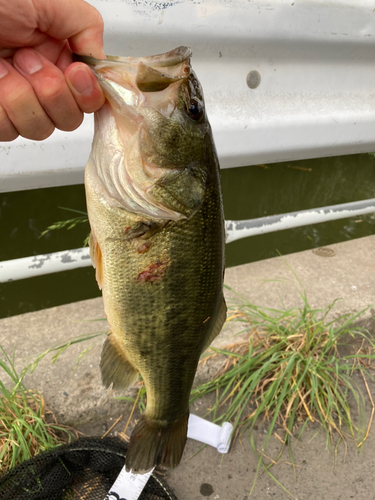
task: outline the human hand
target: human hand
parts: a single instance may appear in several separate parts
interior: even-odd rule
[[[31,140],[42,140],[51,135],[55,128],[67,131],[74,130],[82,123],[84,112],[90,113],[99,109],[104,104],[104,95],[91,70],[85,64],[72,61],[72,51],[82,55],[91,55],[97,58],[104,58],[102,39],[103,31],[103,21],[98,11],[83,0],[0,0],[0,141],[11,141],[20,135]]]

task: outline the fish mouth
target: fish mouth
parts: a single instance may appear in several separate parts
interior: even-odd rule
[[[125,103],[131,105],[136,105],[145,100],[140,94],[147,93],[160,92],[165,90],[177,82],[181,83],[189,77],[191,70],[190,62],[191,52],[190,48],[184,46],[180,46],[173,50],[166,53],[145,57],[130,57],[108,56],[104,59],[97,59],[90,56],[83,56],[74,54],[74,60],[88,64],[97,77],[100,84],[107,98],[111,101],[118,101],[119,94]],[[126,90],[125,92],[120,89],[119,86]],[[131,97],[130,92],[136,95]]]
[[[74,61],[83,62],[90,66],[97,66],[101,64],[116,63],[129,64],[133,65],[142,62],[151,66],[160,67],[167,67],[174,66],[181,63],[191,56],[191,49],[185,46],[180,46],[173,50],[162,54],[161,54],[151,56],[134,58],[135,57],[124,57],[107,55],[105,59],[99,59],[89,56],[73,54]]]

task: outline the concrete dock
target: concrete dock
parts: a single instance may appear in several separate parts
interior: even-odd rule
[[[16,367],[20,371],[45,350],[78,336],[104,332],[95,339],[69,346],[52,365],[52,354],[47,355],[24,381],[27,387],[39,390],[44,396],[48,407],[53,410],[59,422],[68,424],[90,435],[102,435],[121,414],[123,418],[113,431],[122,430],[128,417],[132,403],[113,399],[121,394],[103,388],[98,367],[101,348],[107,327],[101,298],[75,303],[0,320],[0,342],[5,351],[16,358]],[[339,299],[330,313],[333,318],[367,309],[358,322],[374,335],[375,326],[372,306],[375,302],[375,235],[330,246],[328,250],[306,251],[227,269],[224,282],[255,305],[279,309],[303,306],[299,292],[304,290],[311,306],[315,308],[325,308],[335,300]],[[271,471],[297,500],[325,499],[329,500],[370,499],[375,498],[375,438],[371,432],[362,452],[358,453],[350,439],[344,463],[344,453],[340,448],[335,462],[327,448],[325,437],[321,431],[311,442],[314,432],[308,430],[294,446],[295,475],[287,453]],[[181,466],[167,473],[166,478],[179,500],[200,500],[204,498],[230,500],[245,500],[248,496],[255,473],[257,461],[250,447],[248,436],[246,433],[236,442],[230,454],[224,456],[208,446],[195,456],[200,447],[200,443],[188,441]],[[283,500],[291,497],[263,472],[257,480],[253,495],[257,499],[273,498]],[[231,343],[240,326],[230,322],[215,341],[213,345],[222,346]],[[197,401],[190,411],[204,417],[212,399]],[[261,446],[267,432],[267,421],[258,426],[256,438]],[[202,365],[198,371],[199,380],[210,377],[210,368]],[[133,387],[123,395],[134,396],[138,389]],[[269,446],[275,452],[279,444],[276,439]],[[370,391],[375,394],[375,383],[369,382]],[[80,354],[85,350],[79,362],[75,367]]]

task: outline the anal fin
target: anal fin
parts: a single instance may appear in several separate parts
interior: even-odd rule
[[[128,360],[123,352],[119,350],[117,346],[111,341],[111,334],[109,334],[103,345],[100,364],[103,386],[108,387],[113,383],[113,389],[124,389],[137,382],[138,372]]]
[[[204,347],[202,351],[203,352],[208,348],[221,331],[224,324],[226,320],[226,316],[227,308],[226,303],[224,298],[223,297],[221,306],[217,317],[212,329],[209,334],[206,340]]]

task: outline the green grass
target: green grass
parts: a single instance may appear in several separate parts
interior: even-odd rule
[[[361,374],[371,402],[371,397],[365,378],[370,376],[371,364],[375,358],[374,351],[375,344],[369,333],[355,325],[365,311],[332,319],[329,315],[337,301],[325,309],[312,309],[305,294],[301,293],[301,308],[275,309],[257,307],[229,288],[234,298],[229,303],[228,321],[239,321],[243,327],[240,333],[242,339],[224,349],[211,348],[202,357],[201,362],[221,361],[221,366],[211,380],[194,389],[191,394],[191,403],[211,393],[215,393],[215,401],[208,413],[213,421],[219,423],[229,420],[234,426],[234,435],[250,428],[250,442],[254,452],[259,457],[257,472],[253,484],[262,468],[282,487],[270,470],[287,447],[293,465],[291,443],[300,437],[309,422],[326,432],[328,446],[334,448],[351,436],[358,448],[362,446],[370,431],[373,409],[369,423],[366,419],[363,390],[356,385],[352,376],[355,371]],[[6,400],[14,402],[15,395],[25,403],[31,396],[22,384],[24,373],[35,369],[41,359],[50,353],[54,354],[53,361],[71,345],[102,337],[105,331],[80,336],[47,350],[35,359],[18,377],[9,358],[7,365],[0,365],[12,378],[14,385],[12,391],[6,391],[4,385],[0,385]],[[261,450],[257,448],[254,437],[255,426],[262,420],[268,421],[268,432]],[[147,395],[141,380],[137,398],[116,398],[132,401],[142,413],[145,408]],[[267,455],[267,446],[273,434],[283,443],[278,455],[268,460]],[[13,430],[12,439],[8,439],[9,447],[12,442],[13,452],[17,457],[19,444],[17,430]],[[80,354],[77,362],[91,350],[91,345]],[[351,339],[361,343],[355,351]],[[346,345],[347,354],[340,353],[340,346]],[[38,422],[39,414],[34,411],[33,422]],[[42,444],[41,450],[50,444]]]
[[[368,374],[367,369],[375,358],[373,351],[375,344],[367,331],[353,326],[365,311],[327,321],[328,314],[334,307],[337,300],[325,309],[311,309],[305,295],[301,295],[302,307],[287,310],[269,309],[255,306],[236,293],[235,298],[229,305],[228,321],[240,321],[244,327],[240,334],[248,334],[248,340],[242,340],[224,349],[210,348],[202,357],[203,364],[213,357],[222,358],[222,365],[212,380],[194,389],[191,395],[191,403],[211,392],[217,393],[216,401],[209,413],[215,422],[232,421],[235,430],[253,428],[262,419],[270,420],[271,424],[268,439],[276,425],[284,430],[283,443],[290,444],[297,422],[303,422],[302,431],[308,421],[320,423],[326,431],[329,444],[336,444],[338,438],[343,439],[346,431],[360,444],[365,436],[364,399],[362,394],[352,381],[352,372],[358,371]],[[47,350],[35,359],[28,369],[34,370],[41,359],[50,353],[54,353],[53,362],[71,345],[102,337],[107,333],[103,331],[80,336]],[[365,345],[358,352],[342,356],[338,352],[339,345],[345,342],[347,337],[361,339]],[[145,410],[147,399],[145,388],[140,380],[139,395],[137,402],[140,413]],[[357,409],[357,424],[354,424],[348,401],[348,394],[353,394]],[[77,363],[93,348],[92,344],[78,356]],[[135,403],[135,399],[129,397],[116,397],[125,400]]]
[[[312,309],[305,294],[301,294],[301,307],[289,309],[269,309],[255,306],[230,288],[226,287],[236,296],[229,304],[228,321],[242,322],[243,328],[239,335],[242,339],[223,349],[211,348],[202,356],[201,363],[221,360],[221,365],[211,380],[194,389],[191,394],[190,404],[209,394],[215,394],[215,402],[206,414],[216,423],[231,422],[234,426],[233,437],[249,428],[252,449],[259,459],[254,485],[261,467],[282,487],[270,471],[287,447],[292,465],[294,463],[290,444],[300,438],[309,422],[326,432],[328,446],[333,450],[342,442],[346,448],[347,437],[351,437],[359,449],[365,441],[371,428],[373,409],[370,420],[366,420],[364,395],[352,377],[354,371],[370,378],[371,363],[375,360],[375,344],[368,331],[355,325],[365,311],[328,320],[329,313],[334,309],[337,299],[326,309]],[[261,420],[269,423],[265,442],[260,450],[255,444],[254,431]],[[133,402],[142,414],[147,402],[147,395],[142,381],[136,398],[116,398]],[[273,434],[283,444],[277,456],[268,459],[266,449]],[[355,350],[350,340],[360,341],[360,347]],[[340,354],[340,346],[349,350],[350,354]],[[365,377],[364,385],[372,402]]]
[[[286,445],[291,455],[291,442],[302,434],[308,422],[317,423],[326,431],[329,446],[335,446],[348,435],[352,437],[358,447],[362,445],[369,432],[371,422],[366,424],[363,392],[353,383],[352,373],[356,371],[369,375],[368,371],[374,358],[374,342],[366,330],[355,327],[354,324],[363,313],[342,316],[333,320],[326,319],[335,304],[336,300],[326,309],[312,309],[309,305],[305,294],[301,294],[302,307],[286,310],[260,308],[253,305],[237,293],[234,303],[230,304],[228,321],[241,321],[244,327],[241,334],[249,337],[223,349],[210,348],[214,353],[204,358],[203,363],[214,357],[222,358],[222,365],[212,380],[192,390],[191,403],[213,391],[216,395],[215,403],[209,412],[215,422],[231,421],[234,426],[234,433],[250,428],[250,440],[252,448],[259,458],[257,473],[262,465],[275,481],[269,469],[278,460]],[[253,435],[254,427],[262,420],[269,421],[269,429],[262,450],[257,449]],[[280,426],[277,437],[283,444],[280,453],[270,461],[265,459],[267,445],[276,428]],[[355,352],[340,356],[339,345],[354,337],[361,340],[361,347]],[[355,403],[354,416],[348,401],[349,394]]]
[[[107,335],[108,331],[101,331],[88,334],[84,334],[71,338],[59,345],[51,347],[36,357],[24,370],[24,372],[30,371],[32,373],[37,367],[40,361],[49,354],[53,354],[52,359],[52,365],[56,362],[59,356],[65,352],[69,347],[73,345],[82,343],[91,340],[96,339],[98,340],[103,337]],[[96,341],[80,352],[75,365],[74,369],[78,366],[79,362],[83,360],[94,346]],[[104,317],[103,319],[89,320],[90,321],[107,321]]]
[[[39,237],[41,238],[51,231],[55,230],[64,229],[70,230],[80,224],[88,222],[88,216],[86,212],[64,207],[58,207],[60,209],[80,214],[78,217],[77,217],[62,221],[58,221],[54,223],[47,227],[47,229],[42,232]],[[83,245],[86,246],[88,243],[88,235],[84,241]]]
[[[69,441],[73,434],[77,435],[73,430],[58,424],[52,412],[45,407],[44,398],[40,393],[26,389],[23,383],[24,377],[35,370],[42,359],[48,355],[52,354],[52,363],[72,345],[103,337],[107,332],[103,331],[90,334],[84,334],[68,340],[62,344],[49,348],[38,356],[18,374],[14,366],[14,359],[11,359],[0,344],[0,472],[2,473],[43,451],[50,449],[64,442]],[[93,348],[94,342],[81,352],[77,359],[76,366],[89,352]],[[3,381],[5,375],[9,379],[10,388]]]
[[[0,345],[0,467],[0,472],[2,473],[43,451],[50,449],[64,442],[69,441],[72,435],[68,428],[57,424],[52,412],[48,411],[45,407],[43,396],[36,391],[27,390],[23,383],[23,378],[28,371],[24,369],[20,376],[14,368],[14,359],[10,358]],[[8,378],[11,387],[7,387],[4,382],[4,375]]]

